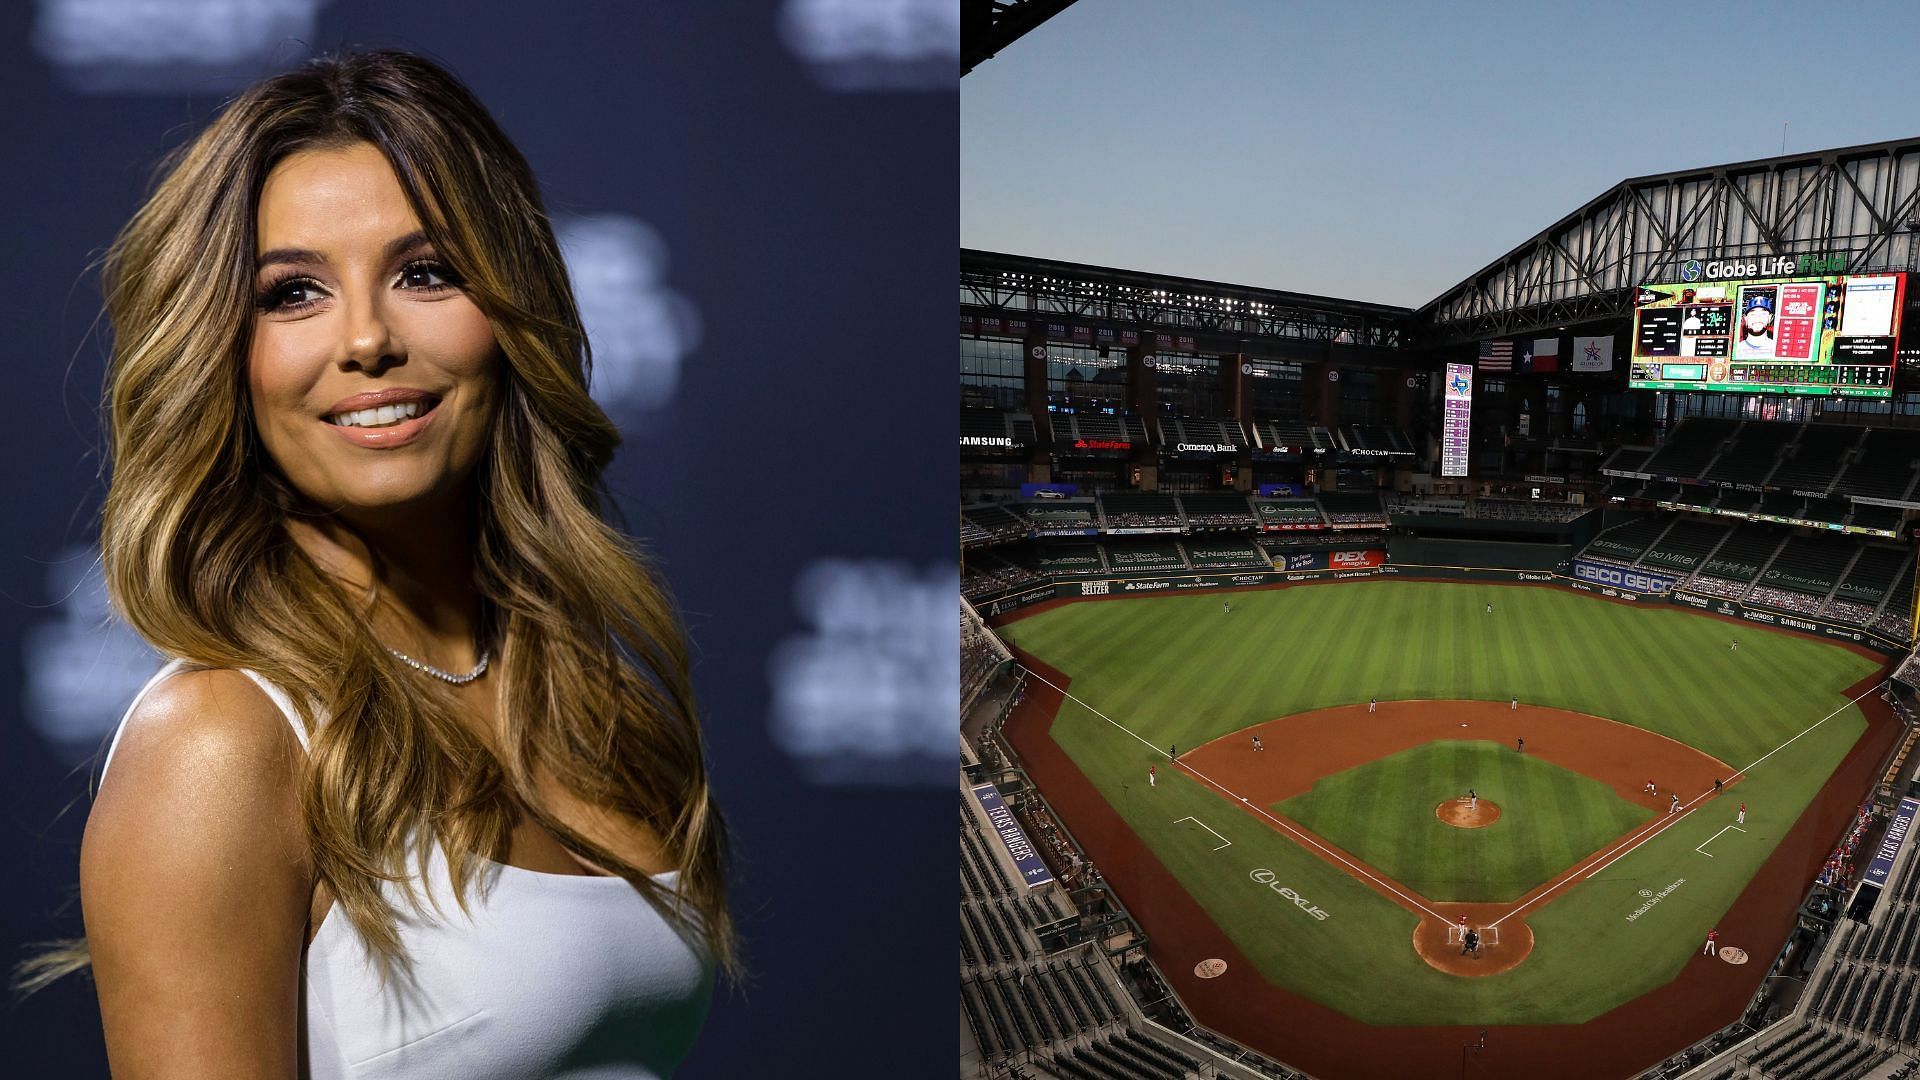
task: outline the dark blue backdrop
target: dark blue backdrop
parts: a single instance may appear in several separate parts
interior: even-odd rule
[[[685,1075],[947,1075],[955,1043],[951,940],[955,624],[950,501],[954,417],[947,366],[957,214],[957,17],[951,0],[774,0],[752,3],[437,3],[36,0],[0,12],[0,141],[8,258],[0,266],[8,389],[0,574],[0,933],[8,947],[80,930],[73,892],[90,754],[154,663],[102,616],[87,577],[100,490],[93,453],[102,346],[89,332],[100,297],[88,264],[138,204],[158,156],[199,128],[234,87],[321,49],[391,46],[424,51],[452,67],[490,106],[533,163],[564,234],[602,366],[595,390],[628,433],[610,476],[633,531],[650,539],[689,616],[716,784],[738,835],[737,904],[758,980],[746,993],[721,997]],[[5,1010],[0,1052],[8,1076],[104,1076],[104,1055],[90,983],[78,978]]]

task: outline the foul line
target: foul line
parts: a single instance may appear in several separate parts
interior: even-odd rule
[[[1178,823],[1186,821],[1191,821],[1214,835],[1217,839],[1221,839],[1224,843],[1211,850],[1216,851],[1221,850],[1233,843],[1223,836],[1201,822],[1196,817],[1190,816],[1180,819],[1175,819],[1174,823]]]
[[[1337,852],[1321,844],[1299,829],[1262,807],[1258,806],[1187,764],[1175,761],[1189,773],[1233,799],[1237,799],[1244,807],[1292,835],[1301,845],[1315,849],[1323,856],[1344,866],[1354,873],[1375,884],[1382,891],[1444,923],[1450,920],[1392,884],[1371,874],[1367,869],[1352,862]],[[1164,752],[1133,731],[1039,674],[1021,665],[1029,675],[1048,686],[1157,753]]]
[[[1704,852],[1704,847],[1726,831],[1732,830],[1744,832],[1748,831],[1736,826],[1726,826],[1720,830],[1696,847],[1696,851],[1708,857],[1715,857],[1710,853]]]
[[[1537,895],[1517,906],[1491,925],[1495,925],[1534,905],[1575,880],[1589,880],[1691,814],[1703,800],[1714,793],[1710,788],[1683,805],[1683,812],[1667,815],[1664,821],[1651,828],[1636,840],[1630,837],[1603,863],[1582,874],[1578,869],[1555,882]],[[1740,777],[1772,756],[1864,698],[1885,686],[1887,680],[1882,680],[1743,768],[1736,770],[1729,779]]]

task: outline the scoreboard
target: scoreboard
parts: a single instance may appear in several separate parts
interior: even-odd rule
[[[1637,389],[1726,391],[1891,398],[1906,277],[1904,272],[1872,273],[1643,285],[1636,292],[1629,386]]]

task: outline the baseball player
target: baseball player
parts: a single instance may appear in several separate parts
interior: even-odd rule
[[[1723,782],[1721,778],[1716,778],[1714,782],[1714,790],[1715,796],[1722,792]]]
[[[1156,775],[1157,765],[1150,765],[1149,772],[1149,779],[1150,787],[1157,787]]]
[[[1715,929],[1710,929],[1703,947],[1703,955],[1717,956],[1717,928]]]
[[[1369,713],[1377,713],[1377,697],[1370,698]]]
[[[1524,738],[1516,738],[1516,752],[1520,753],[1524,753]]]
[[[1230,601],[1223,601],[1223,614],[1230,614],[1231,610],[1231,606]]]
[[[1177,744],[1170,744],[1168,752],[1170,762],[1177,759]]]
[[[1493,614],[1493,605],[1489,601],[1485,608],[1487,614]]]
[[[1256,734],[1252,736],[1252,747],[1257,751],[1261,751],[1264,749],[1262,741],[1259,735]]]
[[[1746,810],[1744,803],[1741,803],[1738,810],[1737,824],[1744,825]]]
[[[1517,711],[1517,696],[1515,696],[1510,699],[1510,711]]]
[[[1732,639],[1730,642],[1730,651],[1737,652],[1739,647],[1737,639]]]
[[[1643,789],[1646,793],[1653,794],[1657,794],[1657,788],[1655,782],[1651,779],[1646,781]]]
[[[1477,790],[1470,788],[1468,797],[1469,803],[1469,812],[1477,810]]]
[[[1670,793],[1670,803],[1669,814],[1673,814],[1678,812],[1680,807],[1680,802],[1676,794]]]
[[[1467,929],[1463,935],[1463,946],[1462,955],[1478,955],[1480,942],[1478,932],[1472,929]]]

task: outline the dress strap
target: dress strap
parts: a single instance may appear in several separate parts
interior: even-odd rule
[[[100,773],[103,780],[131,715],[151,690],[176,673],[193,667],[188,661],[176,658],[168,662],[153,675],[134,697],[116,728]],[[279,709],[289,722],[304,751],[309,746],[307,734],[287,693],[275,684],[250,669],[240,669],[242,673],[255,683]]]

